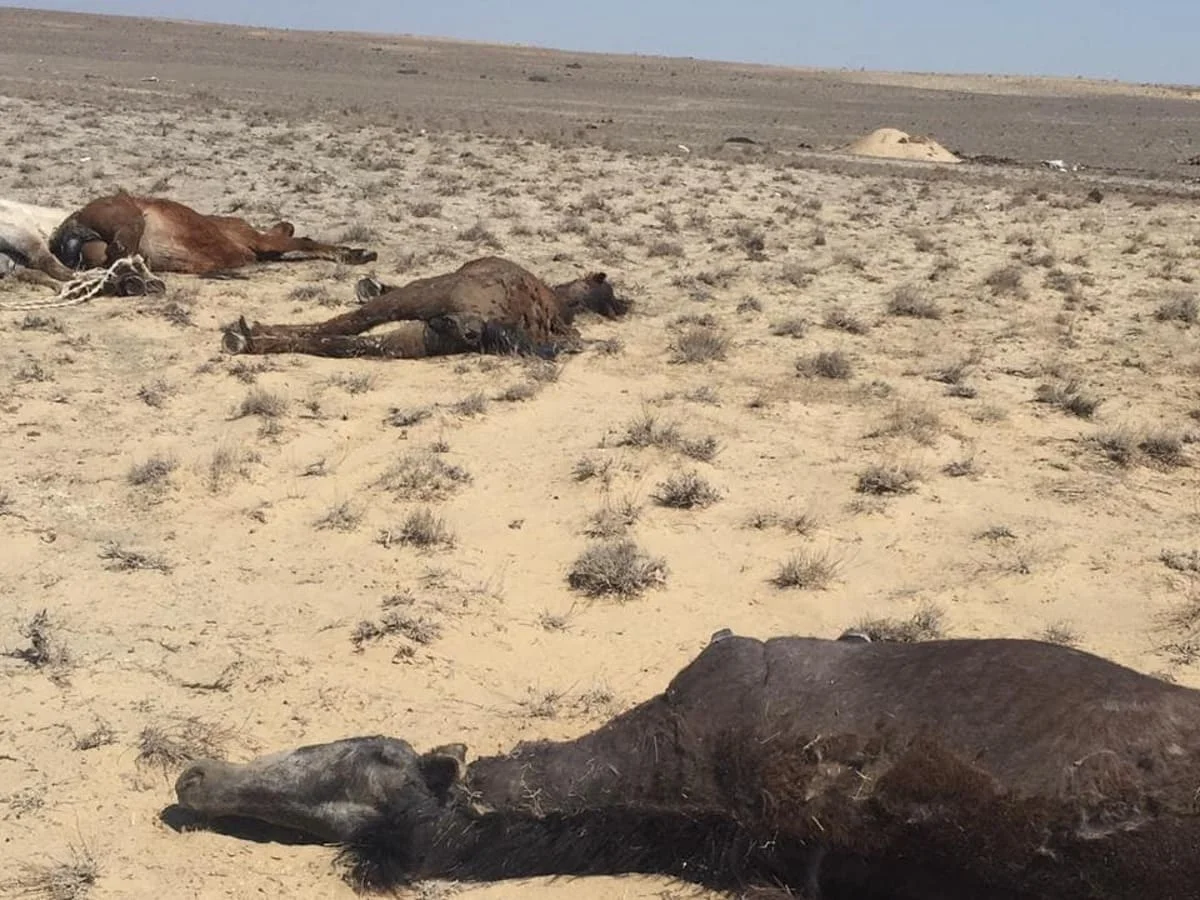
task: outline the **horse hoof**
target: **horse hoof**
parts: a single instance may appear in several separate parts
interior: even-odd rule
[[[359,302],[366,302],[379,296],[383,291],[383,287],[382,283],[375,279],[368,276],[360,279],[356,284],[355,291],[356,296]]]
[[[872,640],[869,634],[863,631],[853,630],[846,630],[836,639],[839,641],[857,643],[870,643]]]
[[[374,251],[356,248],[350,248],[343,255],[342,262],[346,264],[364,264],[376,261],[378,257],[377,253]]]
[[[165,292],[166,288],[165,282],[161,279],[152,277],[145,280],[145,289],[147,294],[161,294]]]
[[[135,274],[127,274],[119,278],[117,284],[117,295],[123,297],[136,297],[145,296],[148,292],[147,283],[143,278]]]
[[[223,333],[222,342],[223,350],[227,353],[234,355],[243,353],[247,350],[249,342],[246,336],[238,331],[231,330],[227,330]]]

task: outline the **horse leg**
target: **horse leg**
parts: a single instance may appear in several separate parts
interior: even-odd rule
[[[401,321],[428,320],[440,315],[451,315],[457,313],[457,309],[448,301],[430,304],[424,296],[401,288],[383,293],[353,309],[320,322],[290,325],[282,324],[276,325],[255,323],[251,329],[253,334],[294,335],[356,335],[380,325]]]
[[[305,237],[297,237],[290,233],[291,228],[290,223],[279,223],[268,231],[259,233],[251,249],[260,261],[278,260],[288,253],[303,253],[309,257],[328,260],[345,264],[363,264],[377,260],[377,252],[368,250],[324,243]]]
[[[480,319],[470,316],[441,316],[428,321],[409,321],[383,334],[364,335],[273,332],[250,328],[243,317],[224,332],[222,343],[226,352],[255,354],[296,353],[335,358],[373,357],[391,359],[410,359],[479,351],[485,326]]]

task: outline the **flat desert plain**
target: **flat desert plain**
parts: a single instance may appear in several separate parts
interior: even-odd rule
[[[365,268],[310,261],[257,267],[231,282],[167,275],[166,295],[24,310],[53,292],[11,280],[0,282],[0,650],[0,894],[56,898],[352,897],[325,849],[174,830],[160,819],[179,769],[196,754],[233,758],[351,735],[393,733],[421,748],[461,739],[474,755],[503,751],[520,739],[573,737],[659,690],[716,632],[834,635],[859,624],[912,640],[937,635],[1035,637],[1073,645],[1177,682],[1200,686],[1199,306],[1200,217],[1186,167],[1200,107],[1186,90],[1087,82],[794,71],[352,35],[316,35],[0,10],[0,197],[73,208],[118,186],[378,249],[379,261]],[[586,349],[553,363],[471,355],[408,362],[221,353],[220,327],[240,315],[266,322],[312,321],[352,307],[361,274],[397,283],[499,252],[554,282],[602,269],[636,305],[627,321],[582,320]],[[1086,164],[1067,175],[1026,167],[856,161],[835,148],[880,125],[929,134],[960,153]],[[421,885],[418,897],[685,897],[693,891],[652,878]],[[589,595],[570,576],[625,540],[644,566],[618,570],[628,593]]]

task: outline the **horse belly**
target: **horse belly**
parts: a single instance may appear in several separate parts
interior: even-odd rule
[[[253,261],[254,255],[249,249],[229,240],[217,227],[200,216],[189,216],[185,222],[171,210],[151,207],[144,212],[145,226],[139,250],[152,271],[199,274],[243,266]]]

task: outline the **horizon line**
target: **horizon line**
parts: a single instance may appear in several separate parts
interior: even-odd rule
[[[1190,91],[1200,90],[1200,83],[1157,81],[1135,81],[1103,76],[1051,74],[1015,71],[950,71],[874,68],[844,66],[822,66],[766,62],[688,55],[673,55],[649,52],[588,50],[531,43],[502,41],[396,31],[373,31],[273,25],[254,25],[215,19],[209,20],[95,11],[7,6],[11,10],[26,13],[128,19],[169,24],[206,27],[218,26],[248,30],[262,30],[292,33],[402,38],[419,41],[466,44],[506,49],[533,50],[550,53],[570,53],[590,56],[672,60],[810,73],[852,73],[883,75],[928,77],[964,77],[988,79],[1032,79],[1073,83],[1092,83],[1108,85],[1127,85],[1131,87],[1175,89]]]

